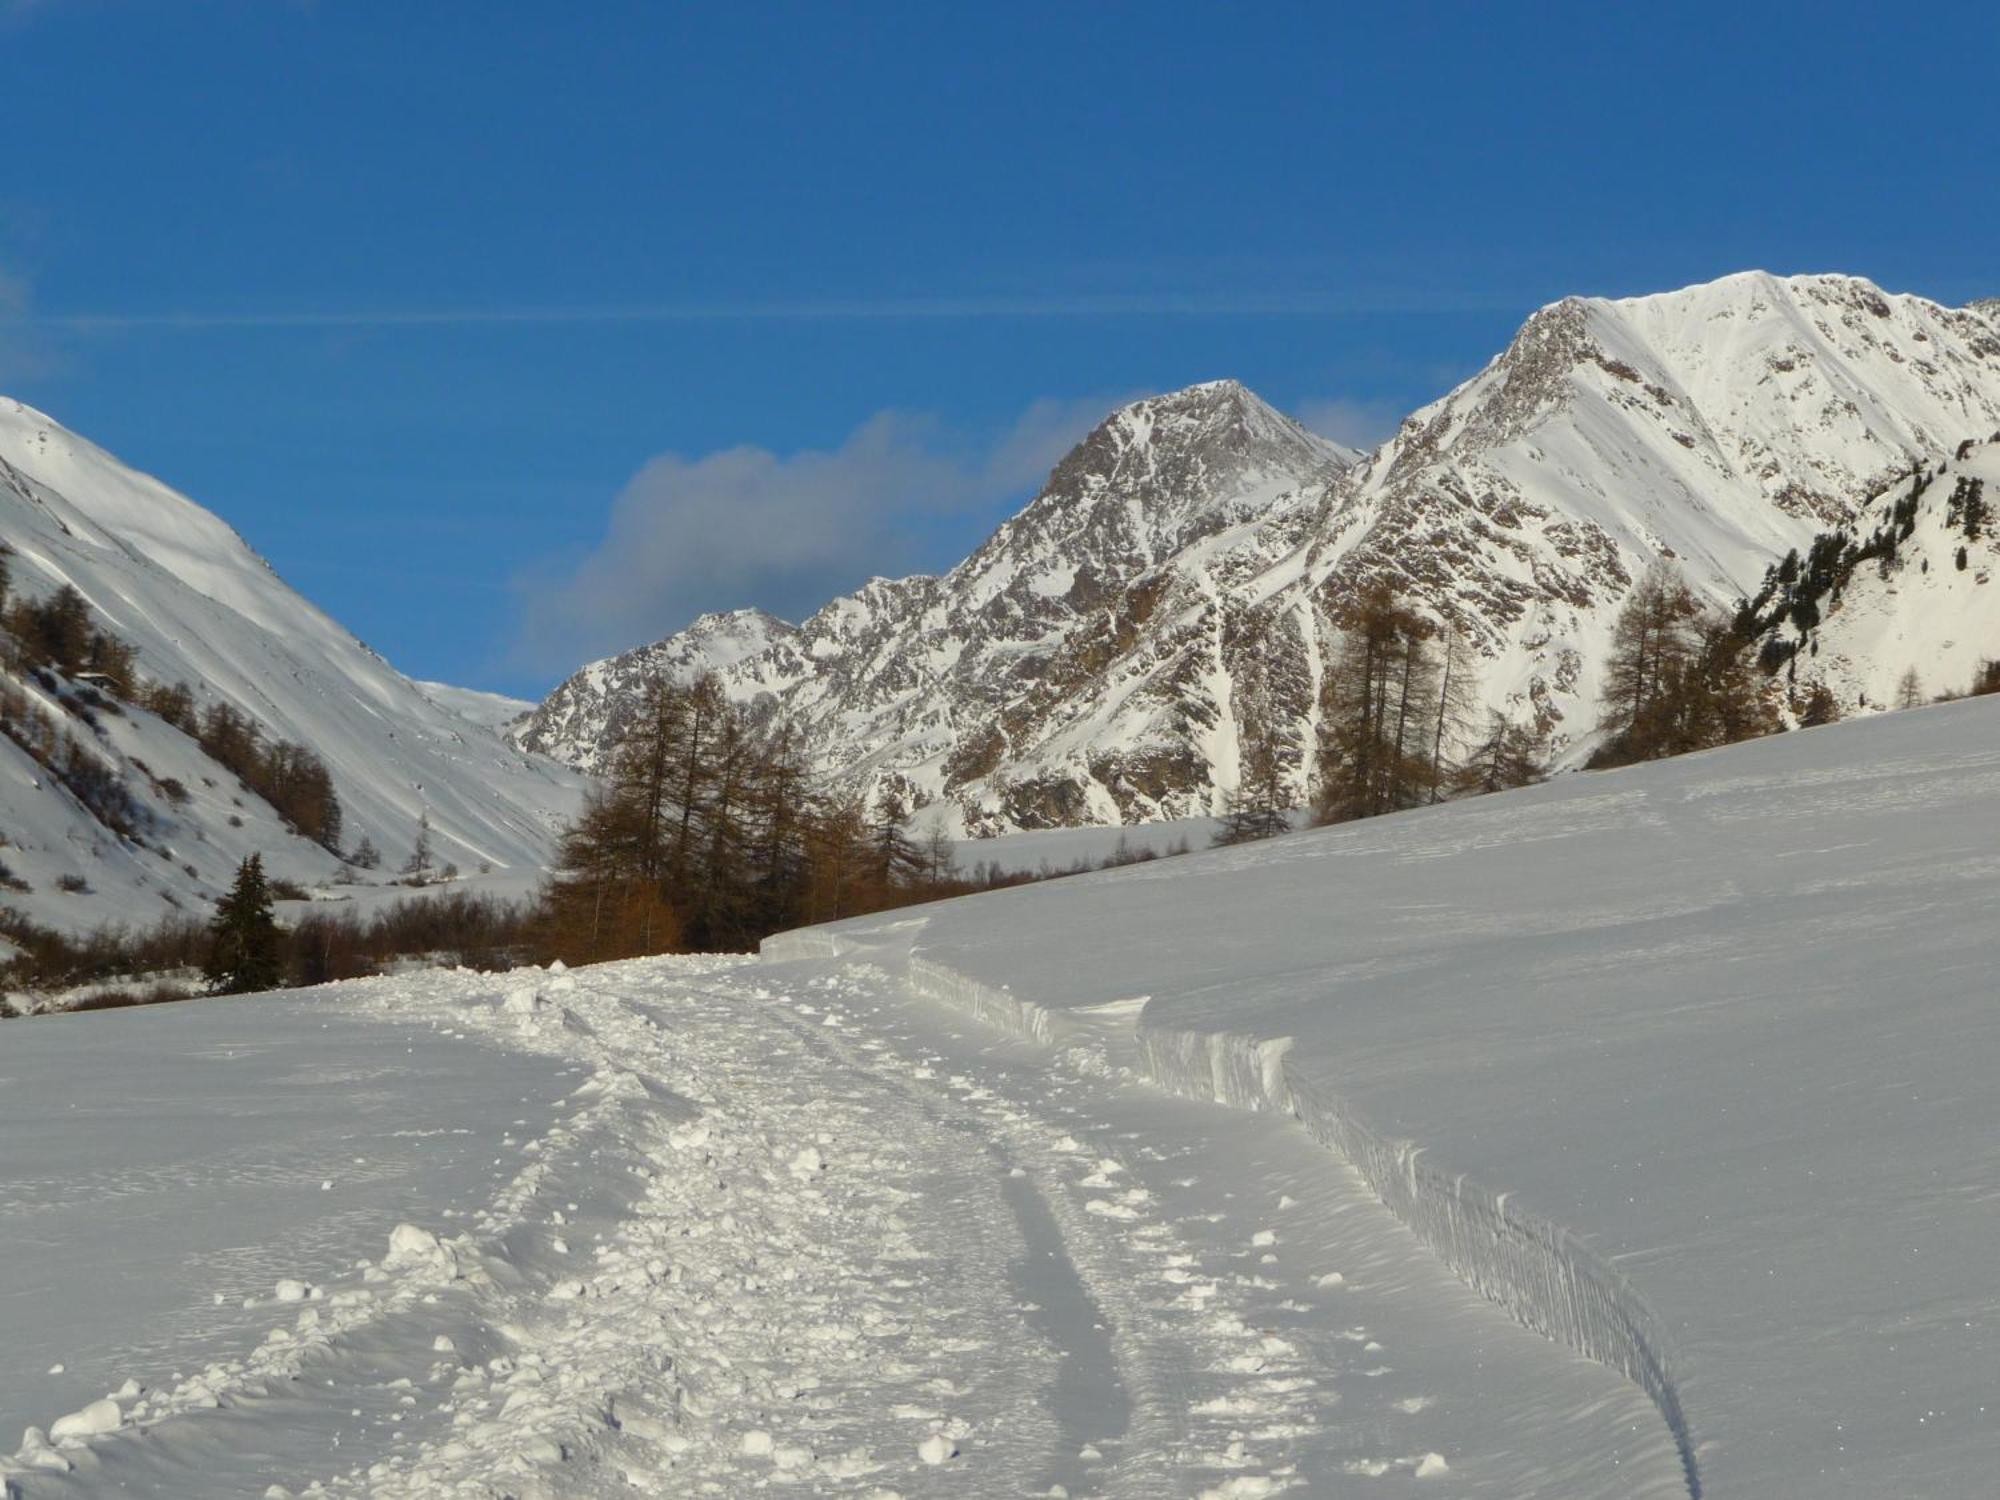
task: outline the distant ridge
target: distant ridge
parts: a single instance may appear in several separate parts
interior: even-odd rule
[[[647,674],[717,671],[732,696],[805,725],[822,768],[865,788],[892,786],[972,832],[1208,814],[1235,780],[1244,723],[1270,721],[1292,740],[1291,775],[1302,796],[1322,674],[1347,603],[1370,581],[1386,578],[1477,646],[1483,703],[1539,720],[1573,748],[1592,734],[1604,644],[1620,600],[1650,564],[1667,558],[1719,605],[1751,593],[1769,564],[1857,510],[1916,462],[2000,427],[2000,332],[1983,312],[1886,292],[1861,277],[1742,274],[1679,291],[1626,299],[1568,298],[1537,311],[1489,365],[1364,457],[1312,436],[1234,381],[1209,382],[1116,411],[1058,465],[1042,494],[946,576],[875,581],[795,626],[753,613],[705,617],[684,633],[585,667],[513,730],[519,743],[579,766],[598,766]]]

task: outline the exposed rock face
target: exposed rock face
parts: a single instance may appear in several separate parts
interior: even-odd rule
[[[1363,460],[1304,431],[1234,382],[1205,384],[1117,411],[1059,465],[1042,494],[949,575],[872,582],[795,627],[756,613],[705,617],[681,635],[583,669],[516,731],[520,743],[584,767],[600,767],[636,684],[652,671],[715,670],[735,698],[802,724],[823,769],[867,786],[894,785],[974,831],[1207,813],[1236,778],[1243,724],[1255,717],[1288,736],[1301,796],[1323,671],[1348,605],[1371,579],[1389,579],[1477,647],[1485,703],[1536,716],[1571,743],[1595,726],[1599,666],[1618,603],[1644,568],[1665,557],[1719,603],[1751,591],[1769,562],[1855,510],[1915,458],[2000,426],[2000,333],[1987,313],[1886,294],[1862,279],[1747,274],[1679,292],[1620,301],[1572,298],[1538,311],[1499,358]]]

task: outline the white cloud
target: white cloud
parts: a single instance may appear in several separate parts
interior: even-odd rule
[[[757,605],[796,619],[868,578],[951,565],[957,556],[933,556],[940,527],[959,541],[969,519],[1033,494],[1061,456],[1111,408],[1107,401],[1037,401],[997,440],[969,451],[934,419],[890,411],[871,417],[835,448],[782,455],[750,445],[693,457],[669,453],[650,460],[615,497],[602,541],[572,569],[518,579],[523,621],[516,654],[523,667],[565,671],[592,657],[664,637],[705,611]]]
[[[1372,449],[1393,435],[1405,413],[1389,402],[1338,397],[1308,398],[1298,403],[1294,414],[1297,420],[1311,432],[1366,451]]]

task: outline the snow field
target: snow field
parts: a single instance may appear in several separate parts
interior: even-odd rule
[[[518,1146],[523,1164],[459,1234],[400,1222],[376,1259],[318,1283],[285,1276],[249,1304],[288,1316],[247,1352],[184,1378],[90,1403],[23,1441],[8,1469],[23,1493],[90,1493],[107,1483],[138,1483],[155,1493],[377,1495],[649,1493],[664,1482],[717,1494],[780,1481],[857,1494],[1019,1494],[1023,1476],[1076,1493],[1150,1493],[1182,1464],[1231,1480],[1256,1461],[1242,1434],[1206,1433],[1154,1399],[1133,1400],[1104,1313],[1070,1261],[1067,1222],[1103,1239],[1132,1235],[1163,1260],[1190,1260],[1170,1233],[1144,1219],[1147,1191],[1121,1183],[1119,1165],[1006,1110],[995,1142],[992,1093],[929,1058],[898,1061],[880,1041],[847,1041],[842,977],[808,978],[790,999],[712,962],[680,961],[549,976],[535,984],[436,974],[340,987],[340,1004],[384,1020],[487,1035],[583,1072],[568,1118]],[[1272,1388],[1260,1400],[1224,1402],[1232,1431],[1243,1409],[1282,1418],[1311,1381],[1269,1373],[1286,1348],[1234,1329],[1205,1362]],[[278,1466],[207,1426],[253,1410],[259,1448],[293,1446]],[[1078,1201],[1051,1207],[1036,1184],[1047,1171],[1079,1178]],[[350,1400],[363,1432],[324,1432]],[[1187,1295],[1190,1308],[1208,1309],[1215,1287]]]
[[[1617,1382],[1526,1337],[1432,1268],[1357,1181],[1329,1185],[1280,1120],[1221,1115],[1121,1081],[1089,1047],[1051,1055],[956,1019],[865,958],[785,964],[683,959],[505,976],[431,972],[250,1001],[195,1002],[144,1013],[162,1093],[192,1075],[165,1040],[193,1029],[238,1082],[204,1081],[225,1164],[310,1082],[293,1055],[294,1031],[338,1020],[333,1085],[373,1114],[396,1112],[400,1082],[365,1063],[371,1037],[384,1056],[465,1056],[472,1088],[425,1131],[498,1156],[473,1181],[402,1177],[367,1200],[365,1259],[301,1244],[296,1211],[259,1225],[197,1181],[178,1210],[214,1225],[249,1275],[69,1375],[1,1365],[31,1433],[0,1464],[0,1480],[24,1498],[134,1491],[160,1496],[740,1495],[767,1487],[856,1496],[1236,1497],[1333,1491],[1359,1478],[1484,1495],[1532,1494],[1560,1475],[1568,1495],[1672,1494],[1669,1456]],[[341,1200],[360,1171],[333,1141],[286,1171],[308,1203]],[[20,1022],[19,1036],[109,1046],[119,1015]],[[39,1348],[118,1347],[122,1313],[97,1330],[84,1307]],[[509,1055],[542,1083],[479,1095],[475,1080]],[[46,1267],[87,1265],[59,1225],[40,1244]],[[139,1243],[121,1265],[138,1278],[164,1269],[164,1245]],[[1623,1412],[1633,1438],[1606,1463],[1605,1411]],[[0,1300],[15,1306],[23,1276],[20,1259],[0,1262]]]
[[[866,1022],[919,1056],[978,1060],[946,1086],[992,1093],[1037,1129],[1061,1128],[1036,1180],[1069,1180],[1070,1196],[1050,1195],[1072,1252],[1126,1349],[1137,1410],[1157,1409],[1177,1433],[1167,1471],[1198,1474],[1197,1494],[1346,1493],[1355,1476],[1392,1483],[1452,1474],[1455,1494],[1684,1495],[1674,1444],[1641,1394],[1612,1375],[1525,1334],[1448,1274],[1380,1204],[1357,1174],[1341,1168],[1285,1118],[1224,1115],[1165,1096],[1136,1070],[1136,1052],[1117,1037],[1143,1002],[1104,1004],[1082,1020],[976,986],[951,986],[949,970],[901,957],[916,925],[905,919],[874,935],[863,924],[784,935],[765,944],[767,956],[822,966],[836,948],[849,975],[890,968]]]
[[[2000,772],[1991,698],[1869,718],[1542,787],[926,909],[920,923],[853,920],[812,940],[889,965],[908,953],[911,985],[1115,1074],[1127,1070],[1179,1093],[1293,1117],[1466,1284],[1523,1323],[1618,1371],[1651,1396],[1678,1453],[1683,1494],[1986,1495],[2000,1452],[2000,1406],[1985,1398],[1996,1359],[1991,1247],[2000,1235],[1991,921]],[[1439,1443],[1454,1483],[1470,1468]]]
[[[1196,1030],[1146,1022],[1142,1006],[1119,1006],[1094,1008],[1133,1021],[1137,1058],[1126,1066],[1150,1082],[1182,1097],[1297,1117],[1309,1134],[1358,1172],[1372,1193],[1462,1280],[1530,1328],[1628,1376],[1652,1399],[1674,1440],[1693,1495],[1701,1492],[1696,1452],[1667,1353],[1667,1337],[1637,1291],[1581,1239],[1460,1174],[1433,1167],[1414,1143],[1386,1139],[1354,1116],[1336,1093],[1284,1069],[1290,1039],[1244,1036],[1217,1029]],[[1072,1064],[1092,1073],[1108,1071],[1107,1045],[1074,1018],[911,951],[901,958],[907,982],[915,993],[965,1011],[987,1024],[1047,1047],[1061,1046]],[[815,952],[834,955],[869,951],[868,940],[812,930],[778,935],[764,945],[771,956]],[[922,919],[892,924],[883,935],[920,940]],[[1253,1245],[1271,1244],[1272,1231],[1257,1231]],[[1117,1207],[1093,1202],[1092,1211],[1115,1215]]]

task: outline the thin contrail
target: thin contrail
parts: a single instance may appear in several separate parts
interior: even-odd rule
[[[1164,294],[1111,295],[1066,297],[968,297],[790,301],[691,302],[612,305],[256,312],[45,312],[0,316],[0,326],[77,332],[368,329],[747,322],[1040,319],[1146,316],[1331,316],[1402,311],[1442,311],[1434,302],[1420,307],[1350,298],[1284,295],[1216,297]]]

